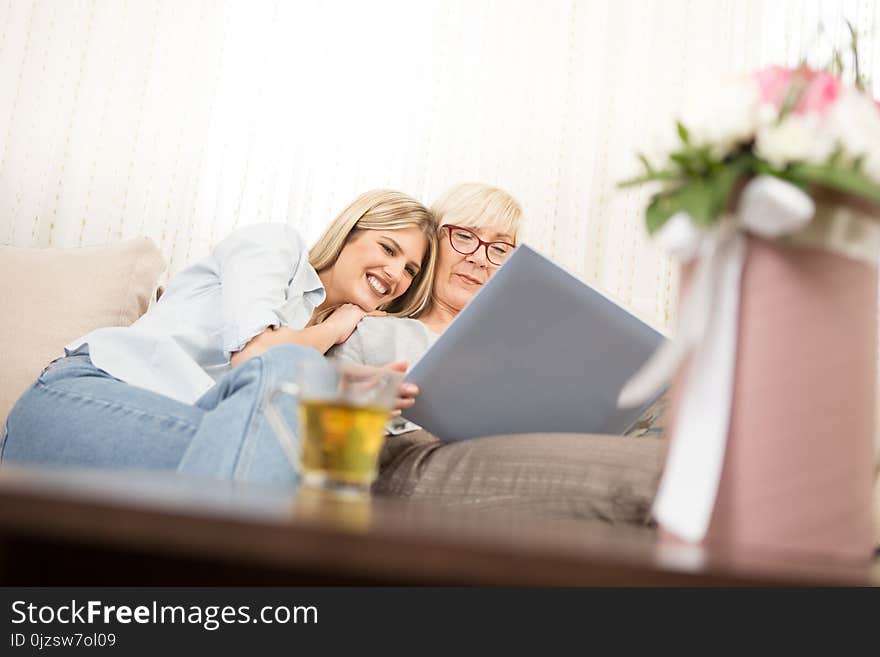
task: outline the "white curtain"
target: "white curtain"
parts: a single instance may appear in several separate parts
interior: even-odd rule
[[[401,189],[428,203],[452,183],[476,179],[505,187],[521,200],[528,216],[524,239],[661,330],[671,326],[676,284],[672,264],[645,239],[642,216],[645,192],[617,190],[616,182],[636,171],[635,151],[647,147],[687,95],[698,92],[706,80],[765,63],[793,64],[809,47],[821,18],[829,35],[809,52],[824,58],[830,43],[846,43],[845,16],[862,32],[862,68],[879,72],[880,48],[875,47],[878,10],[874,1],[718,0],[489,0],[277,2],[185,0],[6,0],[0,8],[0,243],[28,246],[77,246],[148,234],[160,245],[173,273],[208,250],[213,242],[235,227],[259,221],[283,221],[299,228],[310,241],[358,193],[377,186]]]

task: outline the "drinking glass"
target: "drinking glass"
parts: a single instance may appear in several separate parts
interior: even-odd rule
[[[377,474],[379,455],[384,442],[386,424],[402,379],[402,374],[385,369],[354,364],[334,359],[303,363],[298,370],[297,381],[280,383],[267,392],[265,414],[294,468],[300,473],[302,485],[346,493],[366,495]],[[282,395],[292,396],[298,400],[299,431],[295,433],[286,422],[278,407],[278,400]]]

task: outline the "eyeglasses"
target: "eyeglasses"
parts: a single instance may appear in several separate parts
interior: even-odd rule
[[[485,246],[487,259],[492,264],[498,266],[502,265],[515,249],[515,245],[507,242],[499,241],[484,241],[474,232],[468,228],[446,224],[442,227],[447,229],[451,245],[454,250],[465,255],[470,255],[476,252],[481,246]]]

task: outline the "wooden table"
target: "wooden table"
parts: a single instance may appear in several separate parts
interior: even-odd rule
[[[799,560],[764,554],[737,554],[656,544],[654,532],[602,524],[453,509],[391,499],[345,500],[309,491],[283,494],[267,489],[180,479],[168,475],[39,470],[0,467],[0,584],[7,585],[399,585],[719,585],[878,585],[880,568],[876,562],[860,567]]]

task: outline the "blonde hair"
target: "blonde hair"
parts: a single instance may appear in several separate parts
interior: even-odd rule
[[[431,208],[439,227],[449,224],[475,228],[482,228],[490,225],[498,227],[502,233],[508,234],[516,242],[523,210],[518,201],[509,193],[499,188],[476,182],[469,182],[456,185],[449,189],[437,199]]]
[[[420,229],[427,239],[427,248],[420,264],[420,270],[404,294],[379,308],[395,316],[410,316],[422,310],[428,301],[433,279],[438,240],[436,223],[430,211],[416,200],[400,192],[380,189],[367,192],[359,196],[339,214],[309,251],[309,263],[319,272],[331,267],[337,260],[345,245],[359,233],[366,230],[394,230],[415,227]]]

